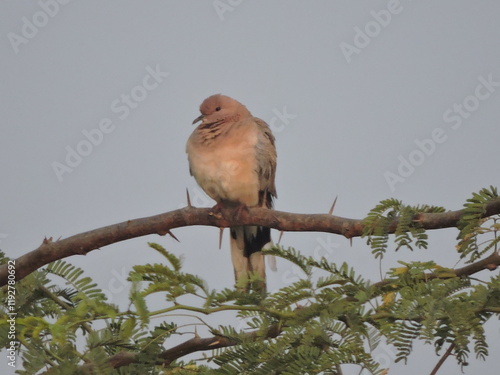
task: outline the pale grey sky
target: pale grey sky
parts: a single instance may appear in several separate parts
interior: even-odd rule
[[[242,1],[238,0],[176,1],[15,1],[1,0],[0,5],[0,107],[2,121],[0,143],[0,248],[13,258],[37,247],[44,237],[64,237],[109,224],[168,211],[185,205],[186,187],[198,205],[213,205],[190,178],[184,148],[202,99],[217,92],[234,97],[271,125],[277,139],[278,160],[276,209],[295,212],[326,212],[338,194],[337,215],[361,218],[382,199],[394,197],[410,204],[427,203],[458,210],[471,193],[489,185],[500,186],[498,155],[500,104],[500,2],[493,0],[477,2],[458,0],[431,2],[405,0],[361,1]],[[226,236],[222,250],[217,249],[218,229],[193,227],[174,230],[180,244],[167,237],[152,236],[120,243],[68,261],[83,267],[106,289],[115,303],[128,297],[121,281],[133,264],[160,261],[159,257],[147,248],[146,241],[155,241],[184,258],[185,271],[200,274],[214,289],[232,285],[233,277]],[[281,243],[309,254],[326,254],[335,262],[348,261],[358,272],[375,281],[379,279],[379,266],[362,239],[354,239],[352,248],[346,239],[328,234],[287,233]],[[435,260],[444,266],[455,267],[454,229],[433,235],[429,250],[388,254],[382,265],[385,272],[399,259]],[[486,363],[472,360],[466,374],[496,375],[499,365],[500,327],[497,320],[488,324],[492,352]],[[431,346],[419,347],[406,366],[389,363],[393,373],[429,374],[437,359]],[[278,262],[279,272],[269,274],[271,290],[284,286],[298,276],[289,264]],[[441,374],[457,374],[459,369],[450,358]]]

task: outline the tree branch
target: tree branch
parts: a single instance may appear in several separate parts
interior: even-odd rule
[[[84,255],[91,251],[107,245],[133,238],[153,234],[165,235],[175,228],[196,225],[204,225],[218,227],[225,227],[241,225],[260,225],[283,231],[312,231],[327,232],[342,235],[348,238],[361,236],[363,229],[362,220],[345,218],[326,214],[298,214],[271,210],[264,208],[250,208],[248,212],[224,207],[220,213],[216,214],[209,208],[201,208],[187,207],[181,209],[154,216],[132,220],[104,227],[79,234],[55,242],[50,238],[44,240],[40,247],[16,259],[16,280],[20,280],[37,269],[53,261],[75,255]],[[435,229],[455,227],[460,219],[463,210],[440,213],[418,213],[415,218],[424,229]],[[483,218],[500,213],[500,198],[488,203]],[[1,265],[0,270],[0,286],[7,284],[7,265]],[[397,219],[389,227],[389,233],[393,233],[397,225]],[[235,218],[237,212],[241,213]]]
[[[500,253],[494,251],[488,256],[473,263],[467,265],[460,268],[454,269],[450,269],[449,271],[459,277],[465,276],[469,276],[481,271],[486,270],[495,271],[500,265]],[[439,273],[426,273],[421,276],[423,280],[430,280],[442,277]],[[392,280],[388,279],[385,279],[380,281],[373,284],[373,286],[377,287],[383,287],[392,283]]]
[[[207,338],[202,338],[196,335],[195,337],[162,352],[159,356],[160,361],[159,364],[168,365],[177,359],[195,352],[211,350],[238,345],[239,341],[223,336],[215,336]],[[107,360],[111,368],[117,368],[138,362],[138,353],[124,351],[112,356]],[[278,325],[272,325],[267,332],[264,337],[268,339],[277,337],[281,332]],[[257,331],[253,331],[245,334],[248,339],[254,340],[259,337]],[[82,369],[92,374],[92,364],[87,364],[82,366]]]
[[[93,250],[115,243],[129,239],[152,234],[164,235],[169,234],[171,229],[188,226],[201,225],[219,227],[226,227],[242,225],[260,225],[283,231],[312,231],[332,233],[342,235],[348,238],[361,236],[363,231],[362,220],[345,218],[328,214],[299,214],[272,210],[265,208],[251,208],[247,211],[237,210],[230,208],[223,208],[220,213],[215,213],[209,208],[188,207],[149,217],[136,219],[100,228],[55,241],[45,238],[38,248],[16,259],[16,280],[20,280],[32,272],[51,262],[75,255],[84,255]],[[435,229],[455,227],[463,214],[462,210],[439,213],[423,213],[417,214],[414,220],[418,221],[424,229]],[[500,213],[500,198],[487,204],[483,217],[488,217]],[[7,284],[7,264],[0,266],[0,286]],[[397,225],[397,219],[389,227],[389,233],[393,233]]]

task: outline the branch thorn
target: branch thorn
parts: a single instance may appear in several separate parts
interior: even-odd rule
[[[225,228],[223,227],[218,228],[220,229],[219,240],[219,249],[221,249],[223,234]]]
[[[336,196],[332,205],[328,213],[330,215],[332,215],[333,211],[337,201],[338,196]]]
[[[279,238],[277,244],[279,245],[283,235],[284,231],[282,229],[280,232]]]
[[[42,244],[48,244],[53,242],[53,237],[51,237],[47,238],[46,235],[43,240]]]
[[[174,239],[178,242],[180,243],[180,242],[176,236],[169,230],[167,233],[168,234]]]
[[[193,207],[191,203],[189,192],[188,188],[186,188],[187,204],[189,208],[192,208]]]

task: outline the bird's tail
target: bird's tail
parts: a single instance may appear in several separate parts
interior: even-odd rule
[[[236,285],[241,288],[247,290],[251,288],[265,292],[266,286],[265,257],[261,251],[264,246],[271,242],[270,228],[255,226],[239,226],[230,228],[230,239],[231,255],[235,273]],[[250,279],[255,280],[257,277],[257,281],[250,283]]]

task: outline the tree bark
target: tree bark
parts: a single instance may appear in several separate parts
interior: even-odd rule
[[[212,226],[221,228],[225,227],[243,225],[260,225],[283,231],[310,231],[334,233],[349,238],[361,236],[363,231],[362,220],[345,218],[328,214],[299,214],[273,210],[265,208],[249,208],[248,211],[229,208],[224,208],[219,212],[213,212],[211,208],[196,208],[188,205],[188,207],[149,217],[136,219],[100,228],[55,241],[45,238],[38,248],[15,259],[15,279],[19,280],[36,270],[51,262],[75,255],[84,255],[93,250],[118,242],[133,238],[152,234],[165,235],[175,228],[198,225]],[[462,210],[439,213],[423,213],[417,214],[414,220],[418,221],[424,229],[437,229],[455,227],[463,214]],[[500,199],[496,199],[487,205],[483,217],[488,217],[500,213]],[[0,267],[0,286],[6,285],[8,278],[7,263]],[[397,224],[396,219],[389,227],[389,234],[395,231]]]

